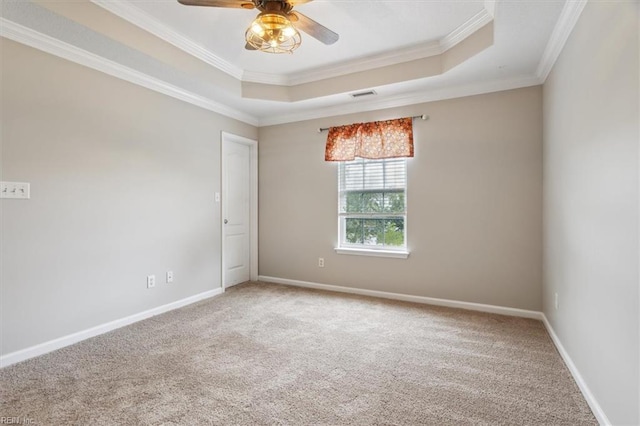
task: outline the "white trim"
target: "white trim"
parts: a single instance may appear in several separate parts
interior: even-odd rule
[[[536,76],[522,76],[511,79],[484,82],[461,86],[454,86],[425,92],[421,91],[416,93],[406,94],[375,100],[317,108],[297,113],[290,113],[278,115],[273,115],[260,119],[259,126],[267,126],[341,115],[398,107],[436,101],[496,92],[534,86],[542,83]]]
[[[304,72],[288,75],[281,75],[247,71],[243,73],[242,81],[266,84],[273,84],[285,86],[292,86],[309,83],[359,72],[368,71],[383,67],[425,58],[437,55],[447,51],[480,29],[493,20],[493,13],[495,6],[495,0],[486,0],[484,9],[440,40],[407,47],[336,64],[317,68]]]
[[[53,351],[79,342],[120,328],[149,318],[160,314],[186,306],[208,298],[216,296],[222,293],[222,288],[218,288],[179,300],[126,317],[103,324],[81,331],[46,342],[24,349],[4,355],[0,356],[0,369],[16,363],[48,353]]]
[[[576,24],[580,15],[588,0],[575,0],[566,2],[554,29],[551,35],[541,59],[536,71],[536,75],[542,83],[546,80],[552,68],[559,56],[572,31]]]
[[[590,390],[576,366],[562,344],[559,338],[544,313],[542,313],[542,320],[553,342],[577,384],[580,390],[600,425],[610,425],[612,424],[607,417],[602,408]]]
[[[7,38],[81,65],[97,70],[112,76],[169,96],[254,126],[258,126],[258,119],[253,116],[168,83],[100,56],[16,23],[0,16],[0,36]]]
[[[612,425],[602,408],[592,393],[566,350],[543,312],[460,301],[394,293],[324,284],[266,276],[258,276],[259,281],[274,283],[292,286],[361,295],[396,300],[477,311],[533,319],[542,321],[551,339],[593,413],[600,425]]]
[[[241,79],[243,82],[273,85],[283,86],[287,87],[291,85],[289,77],[287,75],[266,73],[261,72],[257,72],[245,70],[242,74],[242,78]]]
[[[189,39],[189,38],[157,20],[131,3],[119,0],[89,0],[93,3],[119,17],[143,29],[189,54],[218,69],[232,76],[237,79],[241,79],[243,74],[242,69],[215,55],[211,51]]]
[[[258,173],[258,151],[259,149],[258,142],[256,139],[251,146],[251,184],[250,216],[251,226],[251,237],[250,241],[251,247],[250,280],[254,281],[258,281],[258,262],[259,258],[258,239],[259,231],[258,227],[259,222],[258,209],[259,192]]]
[[[484,2],[484,6],[487,12],[491,17],[495,17],[495,12],[496,4],[498,0],[485,0]]]
[[[260,118],[172,85],[150,76],[48,36],[4,18],[0,18],[0,35],[18,42],[105,73],[132,83],[158,92],[254,126],[267,126],[326,117],[391,108],[494,92],[538,85],[543,82],[535,76],[526,75],[506,80],[497,80],[460,86],[447,87],[440,89],[416,92],[362,102],[316,108],[296,113],[287,113]]]
[[[223,59],[204,47],[159,21],[147,13],[130,3],[120,0],[89,0],[94,4],[139,27],[210,65],[240,80],[255,83],[291,86],[308,83],[362,71],[366,71],[382,67],[424,58],[440,54],[448,50],[493,20],[495,1],[491,0],[485,0],[484,9],[441,39],[433,42],[387,52],[380,54],[338,64],[314,69],[310,71],[288,75],[264,73],[244,70]]]
[[[384,67],[442,54],[443,52],[440,42],[436,41],[412,46],[362,58],[356,60],[343,62],[339,64],[315,68],[309,71],[287,76],[287,86],[293,86],[333,78],[355,73],[373,70]],[[252,75],[255,79],[257,72]]]
[[[373,249],[349,248],[341,247],[337,247],[334,249],[337,254],[353,255],[368,256],[377,257],[396,258],[407,259],[410,253],[406,251],[377,250]]]
[[[486,6],[483,10],[471,18],[439,41],[442,52],[444,52],[450,49],[489,23],[493,20],[493,15],[488,10]]]
[[[250,280],[255,281],[258,279],[258,180],[258,141],[223,131],[222,131],[220,148],[221,152],[220,158],[221,188],[224,189],[224,159],[222,152],[225,142],[241,143],[250,147],[250,250]],[[223,217],[221,217],[220,225],[221,229],[221,279],[222,287],[225,288],[224,254],[225,250],[224,243],[225,240],[224,235]],[[224,211],[224,205],[225,195],[223,189],[222,194],[221,215]]]
[[[542,320],[543,316],[542,312],[521,309],[453,300],[403,294],[372,290],[332,285],[259,275],[258,279],[259,281],[275,283],[292,286],[317,289],[338,292],[390,299],[431,305],[440,306],[505,315]]]

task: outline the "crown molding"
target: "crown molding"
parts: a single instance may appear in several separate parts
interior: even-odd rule
[[[141,28],[191,55],[239,80],[266,84],[281,85],[289,85],[288,76],[282,75],[245,71],[221,58],[202,46],[157,20],[131,3],[120,0],[89,0],[94,4],[131,23]]]
[[[5,18],[0,17],[0,36],[10,39],[17,42],[84,66],[97,70],[112,76],[169,96],[254,126],[258,126],[258,119],[250,115],[204,97],[185,90],[161,80],[107,59],[14,22]]]
[[[444,52],[450,49],[477,31],[493,20],[493,16],[489,12],[486,7],[483,10],[471,18],[459,27],[443,38],[439,42],[442,52]]]
[[[241,80],[244,82],[284,86],[290,86],[290,80],[286,75],[265,73],[248,71],[244,71]]]
[[[551,35],[541,59],[536,71],[537,76],[542,83],[546,80],[576,24],[588,0],[575,0],[566,2],[554,29]]]
[[[438,55],[447,51],[492,21],[495,7],[495,0],[485,0],[484,9],[440,40],[391,51],[341,63],[337,65],[331,65],[292,75],[284,76],[255,72],[244,72],[243,81],[257,83],[290,86],[308,83],[358,72],[368,71],[374,69]]]
[[[291,86],[313,82],[359,72],[367,71],[383,67],[411,61],[437,55],[443,52],[439,41],[431,42],[412,46],[402,49],[398,49],[380,54],[369,56],[335,65],[327,66],[294,75],[287,76],[287,85]]]
[[[341,76],[357,72],[366,71],[382,67],[437,55],[443,53],[439,41],[435,41],[429,43],[411,46],[403,49],[397,49],[381,54],[363,57],[358,59],[337,64],[324,66],[294,75],[278,75],[263,73],[246,71],[243,76],[243,81],[255,83],[268,84],[273,84],[285,86],[293,86]]]
[[[131,3],[120,0],[89,0],[94,4],[131,23],[139,27],[210,65],[240,80],[243,74],[243,70],[232,64],[217,56],[207,49],[166,25],[157,20]]]
[[[351,103],[347,105],[330,106],[297,113],[272,116],[259,120],[259,127],[282,124],[321,118],[399,107],[436,101],[483,94],[534,86],[542,83],[535,75],[526,75],[520,77],[504,80],[497,80],[461,86],[455,86],[412,94],[395,96],[373,101]]]
[[[496,0],[485,0],[484,9],[440,40],[386,52],[381,54],[369,56],[335,65],[327,66],[292,75],[273,74],[249,71],[245,71],[217,56],[202,46],[157,20],[131,3],[121,0],[89,0],[94,4],[145,30],[191,55],[239,80],[254,83],[287,86],[291,86],[308,83],[353,73],[360,72],[437,55],[442,53],[453,47],[481,28],[492,20]]]
[[[484,7],[487,12],[492,18],[495,17],[495,13],[496,3],[500,0],[485,0],[484,3]]]

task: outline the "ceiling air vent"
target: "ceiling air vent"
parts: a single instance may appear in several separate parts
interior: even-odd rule
[[[367,91],[355,93],[351,93],[350,96],[354,98],[358,98],[375,95],[378,94],[373,90],[369,90]]]

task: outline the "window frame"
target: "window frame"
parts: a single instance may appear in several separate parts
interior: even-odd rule
[[[358,157],[352,162],[340,162],[337,169],[338,177],[338,243],[335,251],[339,254],[373,256],[377,257],[408,258],[409,254],[407,242],[408,230],[407,212],[408,158],[368,159]],[[399,192],[403,193],[404,204],[404,208],[402,212],[395,213],[391,212],[369,213],[362,212],[350,213],[342,212],[343,198],[343,194],[348,191],[342,189],[342,181],[344,174],[344,168],[348,163],[359,162],[370,162],[374,163],[379,162],[385,163],[383,167],[383,183],[386,179],[386,162],[399,161],[400,160],[404,163],[403,172],[404,172],[403,181],[404,185],[401,191],[385,188],[380,188],[364,189],[361,191],[355,191],[351,190],[348,192],[379,193]],[[402,218],[403,222],[403,246],[375,245],[348,243],[345,240],[347,218],[365,219],[370,218],[382,219],[387,218]]]

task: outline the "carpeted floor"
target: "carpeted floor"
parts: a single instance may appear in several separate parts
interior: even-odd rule
[[[27,418],[37,425],[155,425],[252,424],[327,425],[486,425],[509,424],[546,425],[589,425],[597,423],[540,321],[258,283],[246,283],[228,290],[224,295],[174,311],[1,370],[0,416]]]

